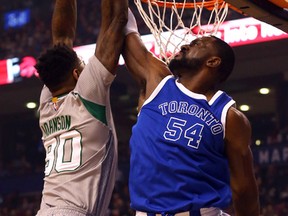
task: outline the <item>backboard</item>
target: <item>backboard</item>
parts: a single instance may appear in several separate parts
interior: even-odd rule
[[[288,2],[285,0],[225,0],[225,1],[238,9],[241,13],[255,18],[261,21],[269,24],[287,33],[288,33]]]

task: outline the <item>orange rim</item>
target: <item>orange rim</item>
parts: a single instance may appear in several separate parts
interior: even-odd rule
[[[217,0],[212,0],[201,2],[196,2],[192,3],[188,2],[184,3],[173,2],[169,2],[160,0],[141,0],[142,2],[147,3],[151,2],[151,4],[155,4],[159,6],[159,7],[163,7],[172,8],[174,5],[177,8],[195,8],[197,6],[202,6],[202,5],[206,8],[213,8]],[[218,0],[218,4],[221,4],[225,1],[223,0]]]

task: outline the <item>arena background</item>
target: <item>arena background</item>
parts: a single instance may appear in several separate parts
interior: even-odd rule
[[[50,45],[50,21],[53,8],[53,1],[22,0],[0,0],[1,29],[0,34],[0,167],[0,216],[27,216],[34,215],[38,209],[41,197],[44,162],[44,150],[42,146],[40,131],[38,127],[37,104],[42,85],[35,75],[31,66],[39,54]],[[261,211],[263,216],[288,216],[288,210],[288,112],[288,35],[273,27],[260,24],[258,21],[249,21],[246,25],[244,20],[251,18],[230,10],[227,21],[241,21],[227,31],[228,37],[239,37],[238,43],[233,45],[236,55],[236,65],[233,74],[222,88],[230,94],[237,102],[238,107],[245,104],[250,106],[250,110],[245,112],[251,122],[253,133],[252,148],[255,160],[255,172],[260,191]],[[119,141],[119,169],[117,181],[109,209],[112,216],[118,216],[133,215],[133,211],[129,208],[129,195],[127,185],[127,181],[129,169],[129,138],[132,126],[136,121],[137,86],[128,73],[125,66],[121,65],[116,80],[112,86],[111,99]],[[78,26],[75,47],[94,44],[99,30],[99,8],[100,1],[90,0],[78,0]],[[150,35],[149,31],[139,16],[132,0],[129,4],[136,15],[141,35]],[[259,88],[270,88],[270,93],[263,95],[259,93]],[[26,102],[36,102],[36,107],[32,109],[26,109]]]

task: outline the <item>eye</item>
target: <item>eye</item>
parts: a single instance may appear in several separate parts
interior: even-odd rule
[[[196,39],[197,40],[192,41],[190,44],[190,46],[196,46],[200,45],[200,41]]]

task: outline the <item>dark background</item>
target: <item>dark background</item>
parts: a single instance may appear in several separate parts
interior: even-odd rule
[[[288,138],[287,134],[288,102],[287,90],[288,86],[288,39],[279,40],[249,45],[234,47],[236,58],[236,65],[233,73],[227,82],[222,88],[236,100],[237,104],[249,104],[251,108],[246,114],[250,121],[253,129],[252,148],[255,158],[255,173],[259,187],[261,204],[261,212],[266,216],[276,215],[281,216],[288,215],[288,186],[287,182],[288,167],[287,163],[288,155]],[[37,108],[33,110],[25,109],[25,103],[29,101],[38,101],[42,85],[40,81],[35,78],[25,79],[20,82],[0,86],[0,215],[33,215],[38,210],[41,196],[42,183],[44,164],[44,152],[41,141],[41,136],[38,124]],[[138,91],[137,85],[132,79],[124,66],[120,66],[116,79],[112,86],[111,93],[111,100],[119,141],[119,173],[110,207],[110,215],[132,215],[133,211],[129,207],[129,196],[127,186],[127,180],[129,168],[129,149],[128,144],[132,126],[135,122]],[[12,58],[16,56],[20,58],[29,55],[37,57],[41,51],[50,46],[50,22],[53,6],[52,1],[41,2],[36,0],[16,1],[1,0],[0,15],[12,10],[27,8],[31,8],[31,19],[29,23],[22,27],[14,29],[1,30],[0,37],[0,59]],[[75,45],[81,45],[95,43],[99,25],[99,1],[81,0],[78,7],[78,30]],[[140,34],[150,33],[138,16]],[[262,87],[269,87],[271,91],[270,95],[260,95],[257,90]],[[245,17],[233,12],[228,19]],[[267,161],[260,160],[262,154],[267,154]],[[255,144],[255,140],[261,140],[260,147]],[[1,20],[1,29],[4,22],[2,15]],[[133,11],[137,11],[132,5]],[[134,4],[130,0],[130,5]]]

